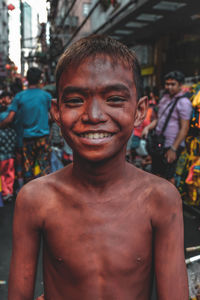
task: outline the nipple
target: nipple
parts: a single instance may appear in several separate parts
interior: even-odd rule
[[[138,257],[137,259],[137,263],[141,263],[142,261],[141,257]]]
[[[60,257],[56,257],[56,260],[60,263],[64,260]]]

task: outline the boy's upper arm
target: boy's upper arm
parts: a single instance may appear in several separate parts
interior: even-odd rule
[[[179,194],[175,187],[167,182],[160,186],[162,190],[155,202],[156,204],[154,208],[155,210],[153,216],[154,242],[155,240],[154,249],[155,268],[157,287],[158,299],[161,300],[169,299],[178,300],[184,300],[188,299],[188,289],[186,268],[184,256],[184,242],[183,225],[182,206],[182,202]]]
[[[34,290],[34,282],[36,270],[38,251],[39,253],[40,237],[40,233],[42,226],[42,220],[40,212],[40,207],[37,207],[38,202],[35,198],[34,193],[32,187],[30,190],[29,185],[21,190],[17,198],[15,207],[13,227],[13,247],[10,270],[9,285],[9,295],[8,299],[14,299],[18,300],[27,299],[32,299]]]

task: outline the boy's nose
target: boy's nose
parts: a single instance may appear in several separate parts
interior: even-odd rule
[[[82,121],[85,122],[97,123],[101,122],[105,122],[106,120],[106,116],[102,108],[102,103],[101,105],[97,99],[93,99],[87,106],[83,115],[82,116]]]

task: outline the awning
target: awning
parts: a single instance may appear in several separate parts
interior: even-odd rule
[[[200,34],[200,4],[199,0],[174,0],[176,1],[169,0],[165,1],[159,0],[139,0],[137,1],[130,1],[130,6],[123,10],[121,7],[121,12],[120,14],[120,7],[117,12],[111,16],[109,20],[96,30],[95,33],[107,34],[110,35],[131,47],[136,44],[148,43],[163,35],[178,32],[185,33]]]

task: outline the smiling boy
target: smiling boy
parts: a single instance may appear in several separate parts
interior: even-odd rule
[[[9,300],[33,299],[35,273],[41,235],[43,240],[44,286],[44,299],[49,300],[113,300],[127,300],[131,299],[150,300],[153,271],[155,269],[158,296],[159,300],[171,299],[184,300],[188,299],[187,280],[183,249],[183,229],[181,200],[177,191],[169,182],[138,169],[125,161],[126,145],[134,126],[138,126],[145,117],[148,99],[140,97],[140,70],[136,57],[127,47],[108,37],[93,36],[78,41],[66,50],[59,60],[56,71],[58,100],[52,107],[54,118],[61,129],[64,137],[73,150],[74,162],[68,166],[54,173],[30,182],[20,191],[15,208],[13,250],[10,273],[9,288]]]

